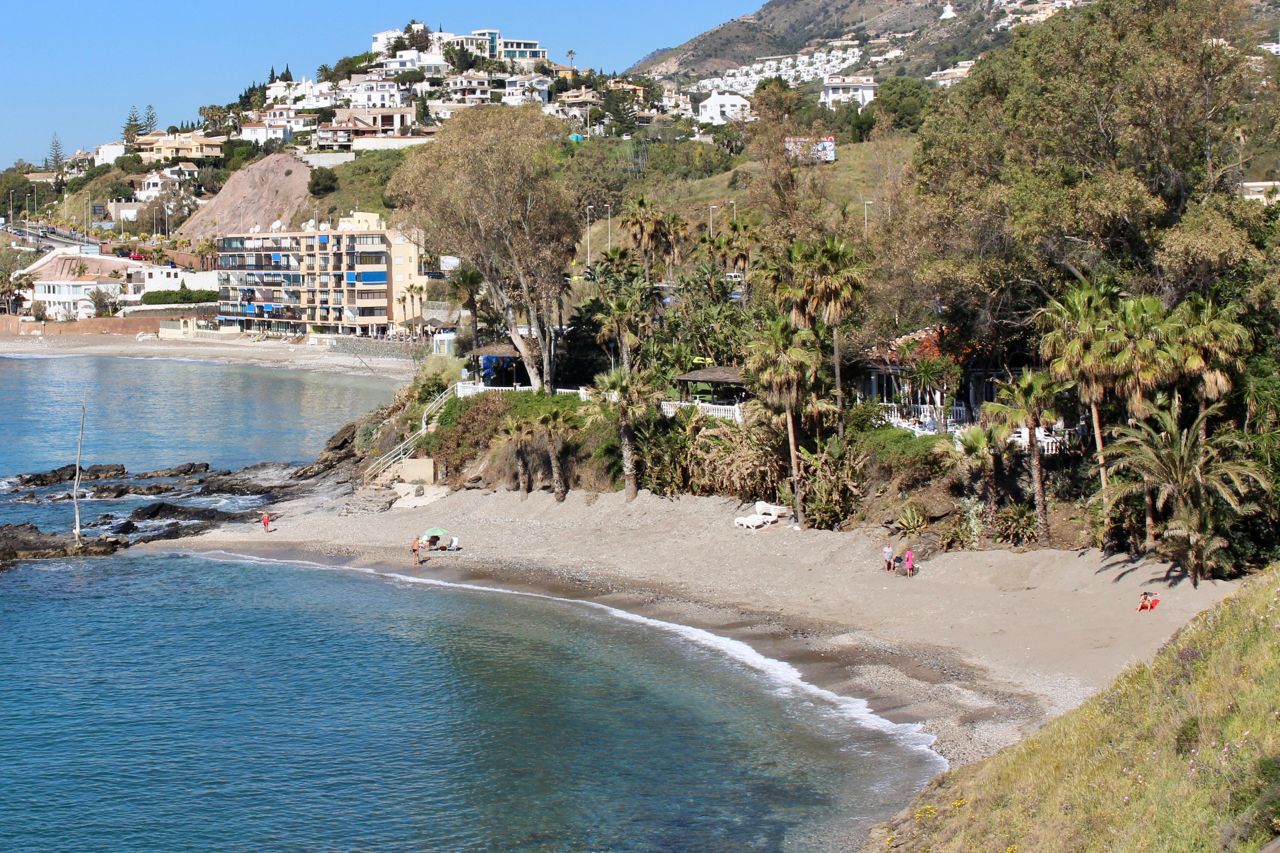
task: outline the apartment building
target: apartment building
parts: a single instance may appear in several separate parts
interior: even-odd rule
[[[427,281],[419,267],[421,256],[417,246],[374,214],[358,212],[340,220],[335,229],[324,224],[313,230],[229,235],[218,239],[219,304],[218,323],[248,331],[269,331],[298,334],[310,331],[359,335],[384,334],[406,320],[397,299],[408,286]]]
[[[874,99],[878,85],[873,76],[851,76],[827,75],[819,102],[829,109],[834,110],[844,103],[857,103],[860,108],[864,107]]]
[[[226,136],[207,136],[201,131],[172,134],[157,131],[150,134],[139,136],[136,141],[139,155],[144,163],[165,162],[175,159],[195,160],[222,156],[222,145],[226,140]]]

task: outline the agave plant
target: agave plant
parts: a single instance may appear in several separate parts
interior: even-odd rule
[[[901,534],[908,537],[916,536],[923,532],[928,525],[928,521],[922,509],[917,504],[909,504],[899,516],[895,523],[896,527]]]
[[[1038,534],[1037,516],[1026,503],[1014,502],[997,513],[996,526],[996,541],[1007,542],[1017,545],[1024,545],[1036,539]]]

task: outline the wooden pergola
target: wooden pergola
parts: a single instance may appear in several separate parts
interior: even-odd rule
[[[741,368],[736,366],[715,366],[692,371],[676,377],[676,382],[680,384],[682,401],[688,401],[691,385],[704,384],[711,386],[713,398],[717,388],[733,388],[740,389],[733,395],[736,400],[740,400],[744,394],[747,384]]]

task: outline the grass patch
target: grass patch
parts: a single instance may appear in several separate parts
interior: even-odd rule
[[[990,759],[945,774],[908,809],[909,818],[891,827],[892,849],[904,853],[978,851],[1034,851],[1191,853],[1195,851],[1256,852],[1280,833],[1280,569],[1272,568],[1182,630],[1149,664],[1132,665],[1101,694],[1045,727],[1040,733]]]

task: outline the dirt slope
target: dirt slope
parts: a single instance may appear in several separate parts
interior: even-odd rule
[[[257,226],[266,231],[277,219],[287,225],[310,199],[307,187],[310,175],[310,166],[288,154],[276,153],[236,172],[214,199],[201,209],[176,232],[177,236],[190,239],[193,243],[229,233],[240,233]]]

